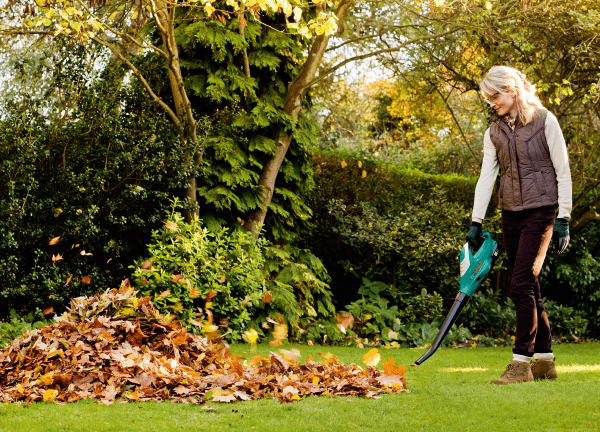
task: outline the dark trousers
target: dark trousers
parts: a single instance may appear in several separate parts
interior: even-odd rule
[[[513,353],[527,356],[531,356],[535,353],[550,353],[552,340],[550,326],[540,291],[539,275],[542,268],[551,239],[555,217],[555,207],[544,207],[535,209],[520,211],[502,211],[502,226],[504,242],[509,262],[511,297],[516,307],[516,338]]]

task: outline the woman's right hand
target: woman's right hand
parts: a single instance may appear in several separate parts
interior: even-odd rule
[[[482,229],[482,224],[478,222],[473,222],[469,228],[466,236],[466,240],[472,250],[474,251],[478,250],[481,245],[484,241]]]

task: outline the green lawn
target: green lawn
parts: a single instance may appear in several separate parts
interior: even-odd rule
[[[215,411],[205,410],[198,406],[169,403],[133,403],[105,406],[86,401],[67,405],[33,404],[26,408],[16,405],[0,405],[0,431],[190,431],[253,430],[273,432],[280,431],[431,431],[600,431],[600,343],[577,345],[559,345],[554,347],[560,378],[555,382],[538,382],[507,386],[493,386],[488,383],[500,375],[511,358],[511,348],[479,348],[441,349],[421,366],[407,368],[406,376],[411,392],[384,396],[380,399],[311,397],[294,404],[283,405],[273,399],[227,404],[208,403]],[[305,356],[311,353],[316,360],[319,353],[332,352],[344,363],[359,362],[368,349],[348,348],[295,346]],[[389,350],[381,349],[382,359],[394,357],[396,364],[410,365],[425,351],[411,349]],[[246,345],[235,345],[232,350],[238,355],[251,356]],[[270,347],[261,345],[259,352],[266,355]]]

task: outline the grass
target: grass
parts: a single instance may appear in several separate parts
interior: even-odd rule
[[[510,348],[479,348],[441,349],[421,366],[407,368],[406,376],[411,392],[384,396],[380,399],[311,397],[290,405],[271,400],[263,400],[225,404],[208,403],[217,411],[207,411],[198,406],[169,403],[133,403],[104,406],[88,401],[64,405],[36,403],[27,407],[11,404],[0,404],[0,431],[224,431],[336,431],[481,431],[492,432],[525,430],[532,431],[600,431],[600,343],[576,345],[559,345],[554,348],[560,378],[554,382],[535,382],[509,386],[493,386],[488,383],[500,375],[511,358]],[[316,360],[319,353],[332,352],[343,362],[361,364],[361,358],[368,349],[349,348],[296,346],[306,358],[311,353]],[[383,360],[394,357],[396,364],[412,364],[425,350],[401,349],[397,350],[380,350]],[[251,356],[246,345],[235,345],[232,350],[238,355]],[[267,355],[270,347],[260,346],[259,353]]]

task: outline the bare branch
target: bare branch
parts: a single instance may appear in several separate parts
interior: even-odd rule
[[[319,76],[314,79],[306,85],[307,88],[311,87],[329,75],[347,64],[355,61],[362,60],[382,54],[393,52],[397,52],[407,46],[418,42],[440,38],[458,31],[458,29],[455,29],[434,35],[427,35],[416,37],[394,47],[383,49],[360,55],[349,58],[326,70],[320,73]]]

